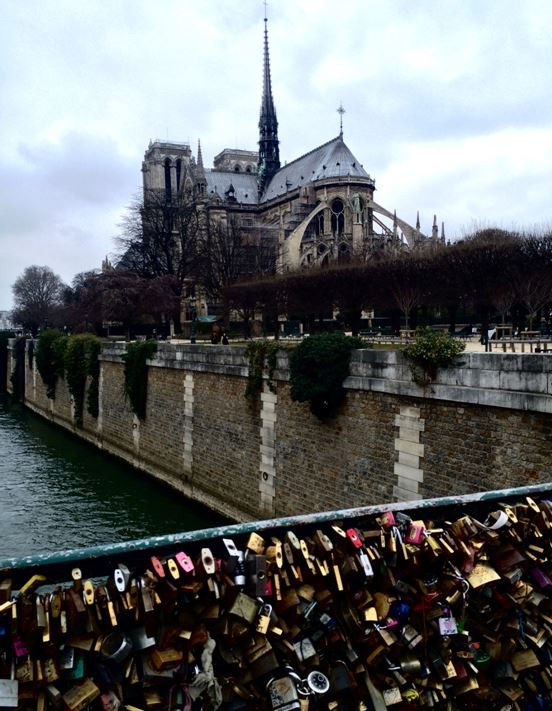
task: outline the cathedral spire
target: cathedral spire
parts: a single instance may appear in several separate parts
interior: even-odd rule
[[[204,170],[203,160],[202,155],[200,139],[198,139],[198,146],[197,161],[197,165],[199,169]]]
[[[195,183],[197,194],[202,197],[205,194],[207,185],[205,172],[203,162],[200,140],[198,138],[198,143],[197,162],[195,174]]]
[[[260,195],[280,167],[278,132],[277,134],[278,125],[274,103],[272,95],[267,23],[266,10],[265,4],[264,34],[263,89],[259,122],[259,158],[258,171],[259,193]]]

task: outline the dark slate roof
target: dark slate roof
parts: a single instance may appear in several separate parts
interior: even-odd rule
[[[229,171],[207,170],[205,171],[207,186],[207,192],[208,196],[214,198],[217,194],[223,201],[225,198],[225,193],[229,188],[231,184],[235,191],[235,198],[238,203],[249,204],[257,204],[258,198],[257,178],[256,174],[250,173]]]
[[[339,136],[316,148],[306,154],[282,167],[274,176],[270,182],[262,197],[261,202],[268,201],[286,193],[286,190],[293,190],[312,181],[335,177],[351,177],[366,178],[370,177],[343,141],[342,135]]]

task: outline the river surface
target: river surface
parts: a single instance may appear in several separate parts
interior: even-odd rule
[[[0,395],[0,559],[79,548],[146,537],[206,528],[223,524],[224,520],[216,514],[179,496],[169,489],[112,457],[66,433],[61,429],[38,417],[18,404],[12,404],[9,396]]]

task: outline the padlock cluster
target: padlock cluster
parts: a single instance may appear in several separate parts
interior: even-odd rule
[[[163,555],[145,555],[139,562],[115,564],[102,578],[85,579],[86,565],[72,570],[72,581],[58,584],[37,573],[15,593],[8,578],[0,583],[0,707],[78,711],[88,707],[104,711],[223,709],[228,710],[369,710],[426,708],[441,709],[550,709],[552,693],[552,584],[551,549],[552,504],[527,498],[522,503],[502,504],[482,521],[466,514],[455,520],[415,520],[403,513],[386,512],[380,516],[288,530],[280,528],[233,538],[210,539]]]

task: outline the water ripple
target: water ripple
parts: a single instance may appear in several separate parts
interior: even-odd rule
[[[12,405],[6,396],[0,396],[0,558],[83,547],[190,530],[223,524],[222,518],[182,498],[136,471],[46,422],[17,405]]]

